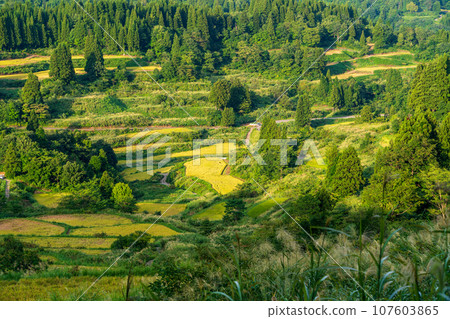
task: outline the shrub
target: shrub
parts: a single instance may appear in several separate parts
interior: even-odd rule
[[[35,270],[40,268],[41,261],[37,253],[28,249],[26,249],[23,243],[12,236],[6,236],[0,244],[0,272],[20,271],[31,270]]]
[[[142,250],[147,247],[148,247],[151,237],[149,234],[141,234],[143,233],[138,231],[132,234],[124,236],[119,236],[119,238],[111,244],[111,250],[119,250],[128,249],[132,252],[137,252]]]

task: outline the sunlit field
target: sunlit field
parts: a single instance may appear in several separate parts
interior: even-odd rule
[[[142,232],[146,231],[147,234],[154,236],[171,236],[176,235],[179,233],[171,229],[166,226],[157,224],[130,224],[132,225],[108,226],[99,227],[79,228],[75,229],[70,233],[75,236],[98,236],[104,234],[107,236],[123,236],[131,234],[138,231]]]
[[[0,220],[0,235],[39,235],[44,236],[59,235],[63,233],[64,227],[59,226],[43,222],[25,219],[7,219],[5,220]]]
[[[128,224],[133,223],[130,219],[123,217],[115,215],[99,214],[92,215],[86,214],[72,214],[68,215],[49,215],[38,218],[45,221],[60,223],[65,224],[72,226],[85,227],[108,226]]]

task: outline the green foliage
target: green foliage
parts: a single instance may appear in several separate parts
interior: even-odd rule
[[[6,236],[0,243],[0,272],[5,273],[13,271],[16,272],[23,272],[29,270],[39,270],[41,261],[36,251],[25,248],[24,244],[20,241],[11,236]]]
[[[374,111],[371,105],[365,105],[362,109],[360,115],[360,121],[364,123],[371,122],[374,118]]]
[[[127,250],[130,252],[138,252],[148,247],[149,243],[151,239],[151,235],[144,233],[140,232],[136,232],[129,235],[123,236],[119,236],[117,240],[114,241],[111,245],[111,250]]]
[[[391,45],[394,40],[393,30],[392,26],[383,23],[381,19],[378,19],[378,20],[373,30],[373,39],[375,43],[376,48],[381,48],[379,49],[385,48]]]
[[[326,227],[329,214],[335,205],[335,201],[329,192],[325,188],[318,186],[305,189],[300,196],[291,204],[289,208],[290,214],[295,220],[299,224],[309,233],[313,234],[318,232],[318,227]]]
[[[101,193],[104,198],[110,198],[114,187],[114,179],[109,175],[107,171],[104,171],[100,180],[99,186],[100,190]]]
[[[49,75],[54,78],[61,81],[66,84],[70,82],[75,79],[75,73],[72,61],[70,50],[66,43],[60,43],[56,49],[52,53],[50,61],[50,68]]]
[[[113,94],[114,95],[108,95],[101,99],[93,103],[91,103],[87,106],[87,110],[90,112],[101,115],[107,114],[118,113],[123,111],[127,109],[127,107],[117,96]]]
[[[105,72],[103,55],[102,50],[96,37],[91,34],[89,34],[86,39],[85,45],[85,49],[84,53],[86,61],[85,70],[89,79],[94,80],[102,76]]]
[[[338,148],[337,145],[333,144],[327,151],[326,155],[327,163],[326,182],[327,180],[328,185],[331,185],[333,181],[333,176],[335,175],[336,171],[337,164],[339,160],[340,153]]]
[[[245,214],[244,215],[245,209],[245,202],[240,198],[232,198],[228,200],[227,200],[225,204],[225,213],[223,219],[224,223],[234,223],[240,220]]]
[[[3,162],[3,168],[5,171],[7,177],[12,178],[16,177],[18,175],[22,172],[22,163],[16,151],[16,149],[13,143],[9,143],[5,155],[4,153]]]
[[[450,80],[449,76],[450,72],[450,58],[446,55],[438,57],[426,65],[421,65],[417,67],[408,99],[408,104],[410,108],[416,111],[424,111],[429,110],[436,112],[436,116],[440,118],[446,115],[450,109]]]
[[[420,179],[422,183],[426,201],[431,205],[430,212],[431,214],[441,216],[444,220],[450,217],[450,172],[449,170],[433,167],[430,170],[426,171],[421,174]]]
[[[398,169],[408,171],[410,175],[414,175],[427,166],[437,162],[438,150],[438,140],[436,128],[437,124],[433,114],[429,111],[423,112],[418,111],[412,118],[408,118],[403,121],[398,134],[394,141],[393,145],[389,148],[392,155],[390,165]]]
[[[248,113],[251,109],[251,103],[250,92],[239,80],[235,79],[230,81],[225,79],[220,79],[214,83],[212,90],[211,89],[209,100],[219,109],[224,110],[225,108],[229,108],[233,109],[237,113],[244,114]]]
[[[37,76],[32,73],[29,73],[28,76],[27,80],[25,83],[24,87],[22,89],[21,100],[26,104],[37,104],[42,103],[42,96],[40,90],[40,83]]]
[[[299,96],[296,113],[295,119],[295,123],[298,128],[302,128],[310,124],[312,115],[311,112],[311,103],[309,97],[305,95],[300,95],[302,96]]]
[[[234,126],[235,122],[235,116],[234,112],[232,108],[226,108],[222,111],[221,120],[221,125],[224,126]]]
[[[124,183],[117,183],[112,190],[112,199],[119,209],[126,212],[131,212],[136,209],[135,204],[134,196],[133,195],[130,186]]]
[[[450,113],[448,113],[442,121],[440,125],[438,130],[438,134],[440,146],[440,160],[443,166],[450,168]]]
[[[337,161],[334,175],[332,177],[331,187],[333,192],[342,197],[354,194],[359,191],[363,183],[362,168],[360,161],[355,149],[350,146],[343,151],[339,156]]]
[[[230,99],[231,91],[231,82],[225,79],[220,79],[214,83],[212,90],[211,88],[210,96],[210,100],[217,108],[222,110],[227,107]]]

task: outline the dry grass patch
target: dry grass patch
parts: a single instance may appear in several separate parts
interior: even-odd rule
[[[8,219],[6,220],[0,221],[0,235],[56,235],[62,234],[64,231],[64,227],[54,225],[44,222],[35,221],[26,219]]]
[[[93,215],[89,214],[63,214],[61,215],[49,215],[41,217],[39,219],[51,222],[56,222],[66,224],[72,226],[88,227],[101,226],[110,226],[126,224],[131,224],[132,222],[130,219],[123,217],[115,215],[103,214],[97,214]]]

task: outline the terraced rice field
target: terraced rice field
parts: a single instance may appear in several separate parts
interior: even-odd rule
[[[34,194],[33,197],[39,204],[48,208],[56,208],[58,205],[60,200],[64,197],[71,194],[65,193],[40,193],[38,194]]]
[[[156,236],[171,236],[179,234],[179,233],[163,225],[155,224],[152,227],[152,224],[129,224],[131,225],[109,226],[99,227],[79,228],[72,231],[70,235],[79,236],[93,236],[99,234],[106,234],[106,236],[123,236],[131,234],[137,231],[143,232],[146,231],[149,235]]]
[[[199,151],[197,150],[195,154],[196,156],[207,157],[213,157],[222,156],[227,157],[231,147],[232,151],[236,144],[225,142],[227,143],[220,143],[213,145],[201,147]],[[189,158],[193,158],[194,154],[194,150],[190,150],[186,151],[178,152],[171,154],[171,158],[182,158],[184,157]],[[126,147],[114,148],[115,153],[118,154],[126,152]],[[163,155],[158,155],[154,156],[154,161],[158,161],[165,158],[165,154],[161,154]],[[118,163],[120,165],[126,165],[126,160],[119,160]],[[135,155],[133,155],[132,163],[135,164],[136,162]],[[169,145],[168,143],[164,145]]]
[[[156,133],[164,134],[179,133],[186,133],[193,132],[193,130],[189,128],[181,127],[172,127],[174,128],[169,128],[153,129],[151,130],[134,133],[130,133],[123,135],[129,138],[139,135],[140,138],[141,137],[147,136]]]
[[[84,227],[106,226],[110,226],[127,224],[131,224],[132,222],[130,219],[123,217],[115,215],[103,214],[97,214],[93,215],[89,214],[63,214],[61,215],[50,215],[39,217],[39,219],[50,222],[54,222],[66,224],[71,226]]]
[[[22,80],[26,80],[29,74],[25,73],[16,73],[14,74],[10,74],[0,75],[0,79]],[[143,66],[142,68],[140,67],[127,67],[130,71],[135,72],[141,72],[152,71],[156,69],[160,69],[160,67],[158,66]],[[49,70],[45,70],[45,71],[34,72],[34,76],[35,74],[39,79],[40,80],[49,78]],[[74,68],[76,74],[81,75],[81,74],[85,74],[85,72],[83,68]],[[110,70],[115,69],[114,67],[107,67],[105,68]]]
[[[62,249],[66,248],[71,249],[108,249],[112,246],[110,245],[117,239],[113,238],[94,238],[72,237],[50,237],[24,236],[19,238],[22,241],[34,244],[40,247],[49,248]]]
[[[273,198],[276,200],[270,199],[266,200],[258,203],[252,207],[248,210],[247,215],[251,217],[257,217],[264,213],[268,211],[275,206],[279,206],[278,205],[277,203],[282,204],[285,200],[286,202],[287,198]]]
[[[0,221],[0,235],[47,235],[49,236],[62,234],[65,231],[64,227],[59,226],[48,223],[25,219],[8,219]]]
[[[148,174],[148,173],[144,166],[144,170],[143,172],[139,171],[135,168],[126,168],[123,172],[122,170],[121,174],[125,180],[129,182],[136,181],[140,181],[150,179],[153,175]],[[152,173],[167,173],[171,170],[172,166],[169,166],[165,167],[159,168],[155,167]]]
[[[76,276],[71,278],[46,278],[28,279],[24,278],[17,281],[13,280],[1,280],[0,285],[3,289],[0,289],[0,300],[11,301],[52,300],[50,299],[67,300],[76,300],[81,294],[96,278],[92,276]],[[105,300],[123,300],[123,292],[126,285],[126,277],[109,277],[107,276],[97,283],[95,289],[87,293],[86,300],[96,299]],[[135,277],[136,285],[147,284],[153,280],[152,277]]]
[[[214,205],[193,216],[192,215],[192,219],[208,220],[213,221],[221,220],[223,217],[225,213],[225,202],[223,202]]]
[[[23,58],[16,59],[12,59],[0,60],[0,67],[11,66],[23,65],[36,63],[46,61],[50,61],[50,56],[32,56]],[[104,59],[119,59],[128,58],[128,56],[118,55],[103,55]],[[84,59],[84,55],[74,55],[73,54],[72,59]]]
[[[185,204],[176,204],[170,205],[172,204],[150,203],[137,203],[138,208],[138,212],[142,213],[146,211],[147,212],[151,214],[156,214],[154,213],[159,212],[165,216],[173,216],[178,214],[185,210],[186,206]]]
[[[347,79],[351,77],[358,77],[362,76],[373,75],[375,71],[391,69],[408,69],[415,68],[418,66],[416,65],[407,65],[403,66],[375,66],[356,68],[358,69],[348,71],[342,74],[338,74],[332,78],[343,79]]]
[[[222,175],[227,165],[227,164],[223,159],[217,158],[200,158],[200,165],[194,165],[198,162],[192,161],[188,162],[184,164],[186,168],[186,176],[194,176],[199,178],[211,184],[214,189],[220,194],[226,194],[231,192],[235,190],[243,181],[230,175]]]
[[[219,143],[214,145],[206,146],[200,148],[200,154],[198,154],[199,150],[195,155],[193,150],[185,151],[172,154],[172,157],[193,157],[193,155],[208,156],[228,156],[228,155],[230,148],[234,148],[236,144],[226,142],[224,143]]]

